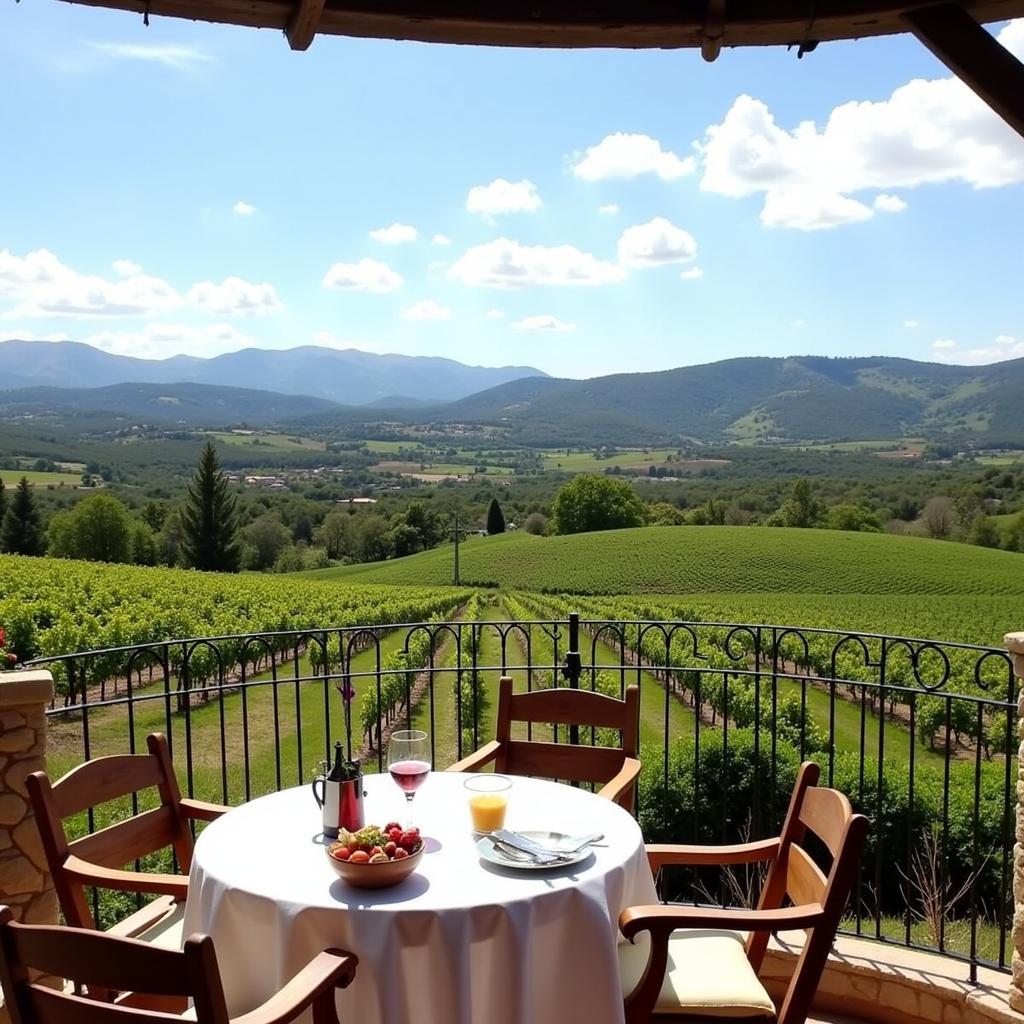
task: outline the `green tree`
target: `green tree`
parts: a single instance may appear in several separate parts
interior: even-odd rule
[[[979,513],[972,522],[966,538],[969,543],[983,547],[998,548],[1001,540],[999,531],[994,521],[989,517]]]
[[[0,550],[8,553],[27,555],[38,555],[43,551],[42,534],[39,513],[27,478],[23,476],[16,487],[13,497],[9,500],[0,529]]]
[[[547,530],[547,519],[542,512],[532,512],[527,516],[522,528],[527,533],[533,535],[541,536],[545,534]]]
[[[680,525],[685,522],[685,514],[674,505],[666,501],[659,501],[649,505],[647,511],[647,517],[650,525],[661,526],[671,526]]]
[[[486,527],[488,535],[494,535],[504,533],[506,528],[504,515],[496,498],[492,498],[488,509],[487,516]]]
[[[825,514],[822,525],[827,529],[847,531],[872,532],[881,532],[881,524],[876,514],[869,507],[848,503],[842,503],[829,508]]]
[[[202,451],[194,478],[189,487],[186,501],[182,510],[183,548],[186,563],[190,566],[205,571],[235,572],[239,569],[240,555],[235,497],[229,492],[228,483],[221,470],[213,442],[207,442]]]
[[[131,560],[134,564],[152,566],[159,564],[161,552],[158,535],[147,522],[141,519],[133,519],[129,527],[129,543]]]
[[[130,522],[127,510],[123,503],[110,495],[99,493],[82,499],[69,511],[54,517],[49,529],[49,552],[52,556],[115,563],[122,563],[131,561]]]
[[[284,550],[291,544],[292,534],[282,522],[276,513],[266,512],[242,530],[243,544],[243,563],[246,568],[262,571],[273,567]]]
[[[646,517],[644,504],[629,483],[606,476],[580,475],[559,490],[552,504],[552,523],[556,534],[567,534],[643,526]]]
[[[353,540],[353,518],[349,513],[340,511],[331,511],[324,519],[314,536],[315,542],[326,550],[328,558],[335,560],[339,560],[352,552]]]

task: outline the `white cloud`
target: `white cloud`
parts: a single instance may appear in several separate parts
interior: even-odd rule
[[[526,317],[509,325],[515,330],[534,331],[561,332],[575,331],[578,325],[563,321],[550,314],[542,314]]]
[[[487,313],[485,318],[493,320],[503,319],[505,315],[503,311],[496,308],[492,308]]]
[[[805,322],[803,319],[797,319],[793,320],[791,326],[795,328],[799,328],[804,326]]]
[[[256,345],[256,339],[239,331],[231,325],[221,324],[197,328],[181,325],[153,323],[137,331],[120,331],[106,330],[81,338],[85,343],[109,352],[144,358],[162,358],[179,354],[207,357]]]
[[[466,209],[470,212],[479,213],[489,217],[499,214],[515,212],[529,212],[537,210],[543,203],[534,184],[526,179],[514,183],[498,177],[488,185],[475,186],[470,189],[466,201]]]
[[[416,302],[402,312],[402,318],[416,320],[449,320],[452,316],[452,311],[449,307],[445,307],[433,300],[428,299]]]
[[[57,342],[73,340],[68,334],[61,332],[53,332],[45,334],[38,334],[32,331],[15,328],[8,328],[0,327],[0,342],[15,340],[22,341],[34,341]]]
[[[808,231],[826,229],[869,219],[873,215],[871,209],[856,200],[838,193],[812,186],[768,191],[760,217],[761,223],[768,227],[790,228]]]
[[[602,205],[597,208],[598,213],[606,215],[615,215],[620,212],[620,208],[618,204],[614,203],[610,203]]]
[[[506,238],[500,238],[491,242],[472,247],[456,260],[449,272],[449,276],[467,285],[503,288],[517,288],[531,285],[594,286],[620,281],[626,276],[623,268],[584,252],[570,245],[548,246],[526,246]]]
[[[829,227],[869,218],[873,211],[849,197],[858,191],[916,187],[928,183],[963,182],[980,189],[1024,181],[1024,141],[963,83],[954,77],[932,80],[917,79],[899,87],[884,101],[852,101],[834,108],[823,127],[806,120],[790,131],[778,125],[766,104],[746,94],[737,98],[721,123],[709,126],[699,147],[703,164],[702,189],[733,197],[765,194],[764,224],[796,228]],[[999,34],[1000,41],[1017,54],[1024,54],[1024,29],[1014,21]],[[801,213],[798,209],[805,201],[811,210]]]
[[[901,212],[907,208],[907,204],[900,196],[885,193],[881,193],[875,197],[873,205],[875,209],[883,212],[894,213]]]
[[[699,266],[695,266],[681,271],[679,276],[683,280],[690,280],[702,278],[704,273],[703,269]]]
[[[368,234],[375,240],[387,244],[399,244],[414,241],[417,237],[418,233],[415,227],[395,222],[386,227],[373,230]]]
[[[919,327],[919,322],[915,320],[911,319],[907,319],[903,321],[903,326],[908,329],[913,329]]]
[[[141,273],[142,267],[138,264],[132,261],[124,259],[119,259],[112,262],[112,267],[116,272],[122,276],[133,276]]]
[[[661,217],[656,217],[648,223],[627,228],[622,234],[618,243],[618,257],[621,264],[632,267],[644,267],[676,262],[688,262],[696,258],[697,244],[692,235]]]
[[[81,274],[65,265],[50,251],[41,249],[20,258],[7,250],[0,250],[0,298],[14,299],[18,304],[3,315],[9,319],[54,316],[85,317],[106,317],[165,314],[183,305],[183,298],[167,281],[140,273],[130,274],[114,281],[95,275]]]
[[[962,350],[955,341],[939,339],[933,342],[934,357],[943,362],[965,365],[984,365],[1024,357],[1024,340],[1008,334],[1001,334],[995,337],[991,345]]]
[[[653,173],[664,181],[675,180],[696,170],[696,160],[691,156],[681,158],[671,151],[663,149],[658,140],[644,134],[634,134],[618,132],[607,136],[596,145],[588,148],[582,155],[574,154],[577,158],[572,167],[573,174],[580,179],[593,182],[615,178],[632,179],[642,174]]]
[[[403,283],[403,278],[385,263],[364,257],[356,263],[339,262],[332,265],[325,275],[323,283],[326,287],[334,289],[366,291],[379,294],[387,293],[400,288]]]
[[[255,213],[256,209],[253,205],[240,199],[233,205],[233,211],[240,216],[249,216]]]
[[[448,236],[438,233],[433,235],[432,241],[436,245],[443,246],[447,246],[451,245],[451,240]]]
[[[90,44],[93,49],[110,58],[133,60],[159,64],[178,71],[191,72],[206,64],[212,63],[214,58],[203,50],[192,46],[169,44],[130,44],[103,42],[95,42]]]
[[[192,287],[188,294],[189,301],[204,311],[219,315],[246,316],[261,316],[279,312],[284,308],[279,300],[273,285],[268,283],[254,283],[232,275],[219,285],[209,282],[202,282]]]

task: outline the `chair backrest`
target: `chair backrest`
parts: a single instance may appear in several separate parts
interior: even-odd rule
[[[868,818],[854,813],[847,796],[836,790],[817,786],[820,770],[817,764],[806,762],[801,766],[781,834],[779,855],[770,867],[758,904],[758,909],[776,909],[788,902],[795,906],[819,904],[823,912],[808,932],[778,1015],[778,1024],[802,1024],[807,1014],[852,889],[869,826]],[[747,952],[754,969],[760,969],[769,937],[767,932],[752,933],[747,941]],[[832,860],[826,874],[805,846],[808,834],[815,836],[821,853],[827,852]]]
[[[213,943],[208,936],[196,935],[186,940],[183,951],[166,950],[131,938],[118,938],[88,929],[17,924],[9,908],[0,906],[0,979],[12,1024],[181,1024],[180,1012],[191,998],[198,1024],[226,1024],[229,1020]],[[134,1004],[97,1001],[37,982],[37,972],[71,980],[80,988],[131,992]],[[177,1012],[139,1008],[143,1002],[148,1006],[180,1004]]]
[[[148,754],[115,755],[96,758],[77,767],[52,784],[44,772],[33,773],[25,782],[65,921],[73,927],[95,927],[83,885],[68,876],[62,868],[70,855],[107,868],[121,868],[140,858],[172,846],[182,873],[190,870],[193,845],[192,833],[180,804],[181,797],[165,737],[158,732],[147,736]],[[69,842],[64,821],[89,809],[153,788],[157,789],[160,805]]]
[[[589,690],[564,688],[541,690],[515,694],[511,677],[500,679],[496,731],[496,738],[502,747],[495,760],[495,771],[568,781],[603,784],[608,782],[622,769],[624,760],[637,754],[639,714],[639,690],[635,685],[627,686],[622,700]],[[615,730],[621,734],[621,746],[591,746],[588,741],[574,744],[512,738],[512,726],[521,723]]]

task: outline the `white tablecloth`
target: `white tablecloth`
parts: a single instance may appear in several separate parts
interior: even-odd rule
[[[191,874],[184,933],[205,932],[213,937],[231,1013],[245,1012],[269,997],[325,946],[353,950],[361,958],[355,982],[337,999],[343,1022],[362,1024],[559,1024],[580,1019],[595,1024],[622,1024],[622,1002],[616,951],[618,913],[626,906],[657,901],[637,822],[618,806],[582,790],[546,781],[516,778],[510,794],[507,826],[546,828],[573,834],[604,833],[607,842],[577,866],[539,873],[500,869],[480,862],[472,839],[464,775],[435,772],[416,796],[413,816],[431,842],[417,872],[394,889],[360,890],[345,885],[327,862],[318,811],[308,787],[279,792],[238,807],[208,826],[197,841]],[[367,778],[367,823],[405,819],[404,797],[387,775]]]

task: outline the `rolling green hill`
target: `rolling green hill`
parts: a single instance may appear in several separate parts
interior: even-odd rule
[[[959,594],[1024,597],[1024,555],[912,537],[761,527],[681,527],[654,527],[545,538],[516,533],[473,541],[460,549],[462,585],[587,594],[804,593],[819,594],[936,595]],[[319,571],[305,575],[320,579],[370,583],[441,585],[452,581],[453,551],[448,546],[402,559]]]
[[[516,441],[544,446],[654,443],[683,436],[701,440],[854,439],[944,434],[997,441],[1024,440],[1024,409],[1014,396],[1024,391],[1024,359],[980,367],[955,366],[884,357],[839,359],[811,356],[786,358],[743,358],[650,373],[619,374],[585,380],[523,379],[503,384],[430,412],[430,418],[486,422],[505,426]]]

